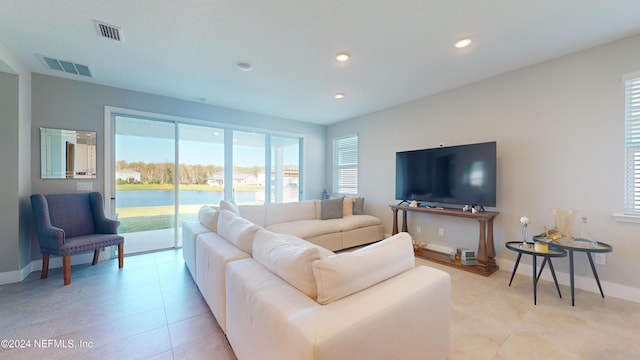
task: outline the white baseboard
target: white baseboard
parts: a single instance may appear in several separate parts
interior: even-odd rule
[[[600,281],[605,297],[610,296],[638,303],[640,303],[640,289],[608,281]],[[575,288],[599,294],[599,290],[595,279],[591,276],[582,276],[574,275]],[[514,261],[503,259],[496,259],[497,265],[503,270],[511,272],[515,264]],[[561,272],[556,271],[556,275],[559,284],[563,285],[570,286],[570,277],[569,273]],[[427,249],[448,254],[453,250],[453,248],[436,244],[428,244]],[[532,277],[532,270],[530,264],[521,264],[518,268],[517,273],[525,276]],[[554,281],[549,271],[545,270],[541,276],[542,280]],[[537,272],[540,268],[540,265],[537,266]],[[538,263],[541,264],[541,259]]]
[[[30,268],[31,264],[26,265],[26,266],[19,270],[4,272],[0,273],[0,285],[8,284],[11,283],[18,282],[25,278],[27,274],[31,272]]]
[[[608,281],[603,281],[601,278],[600,283],[605,297],[609,296],[638,303],[640,303],[640,289],[631,287]],[[574,288],[599,294],[599,290],[596,282],[593,276],[586,276],[574,275]],[[570,273],[560,272],[556,270],[555,272],[559,284],[567,286],[570,286]],[[515,264],[514,261],[503,259],[496,259],[499,267],[503,270],[511,272]],[[516,272],[521,275],[532,277],[532,271],[531,264],[526,264],[520,263]],[[553,281],[550,271],[546,270],[541,275],[541,279],[549,281]],[[539,272],[541,261],[540,259],[537,268],[537,272]]]
[[[34,260],[19,270],[4,272],[0,272],[0,285],[8,284],[22,281],[30,274],[35,271],[42,271],[42,259],[38,260]],[[71,256],[71,265],[91,263],[93,260],[93,252],[89,253],[81,254]],[[60,268],[62,267],[62,257],[56,256],[50,256],[49,269]],[[103,250],[100,254],[100,261],[109,260],[111,259]]]

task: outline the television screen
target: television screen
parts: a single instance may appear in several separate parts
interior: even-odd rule
[[[483,143],[396,152],[396,199],[407,201],[413,200],[430,203],[489,206],[496,206],[496,142]]]

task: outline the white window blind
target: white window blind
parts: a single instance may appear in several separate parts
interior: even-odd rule
[[[339,195],[358,195],[358,136],[354,135],[347,137],[333,140],[333,193]]]
[[[625,188],[625,213],[634,214],[640,214],[640,77],[635,77],[625,81],[625,149],[626,165]]]

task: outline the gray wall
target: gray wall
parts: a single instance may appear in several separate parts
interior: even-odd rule
[[[31,101],[31,74],[4,45],[0,43],[0,110],[0,153],[2,154],[0,162],[0,181],[2,185],[0,192],[0,207],[3,211],[0,220],[0,283],[18,281],[30,271],[27,266],[30,262],[31,215],[29,199],[31,184],[30,164],[31,160],[30,145]]]
[[[515,254],[503,248],[505,241],[520,240],[519,218],[526,215],[532,220],[530,234],[542,232],[545,226],[554,226],[549,208],[578,209],[580,216],[588,216],[591,236],[614,245],[614,252],[607,255],[607,264],[597,267],[602,280],[633,288],[631,292],[640,300],[640,243],[638,239],[640,224],[616,222],[611,214],[623,211],[624,165],[624,117],[623,74],[640,71],[640,35],[584,51],[372,114],[329,126],[327,140],[357,131],[360,141],[359,176],[360,194],[366,197],[366,211],[383,219],[386,233],[391,233],[392,215],[388,205],[395,202],[395,151],[435,147],[440,143],[452,145],[496,140],[498,145],[498,190],[497,209],[500,213],[496,220],[497,255],[505,268],[515,260]],[[410,234],[435,245],[477,248],[478,229],[476,221],[419,214],[409,214]],[[591,279],[590,270],[583,254],[577,254],[577,273]],[[568,272],[568,261],[558,261],[557,270]],[[445,236],[438,236],[438,227],[445,228]],[[417,234],[417,226],[421,226],[422,232]],[[329,161],[326,173],[332,168]]]
[[[0,156],[0,164],[2,184],[0,188],[0,204],[10,204],[9,208],[14,211],[3,211],[3,216],[0,217],[0,242],[4,251],[0,251],[0,271],[18,270],[19,259],[16,255],[18,249],[19,227],[15,226],[19,221],[19,211],[15,211],[19,202],[18,187],[19,179],[17,150],[19,145],[18,138],[18,75],[0,72],[0,142],[3,156]]]
[[[75,192],[77,180],[40,180],[39,128],[44,127],[97,131],[97,161],[98,177],[94,182],[93,188],[98,191],[104,191],[104,181],[102,173],[104,168],[104,106],[110,106],[228,124],[232,126],[238,126],[273,130],[304,135],[304,198],[318,198],[325,186],[324,180],[325,158],[316,154],[325,154],[326,127],[292,120],[276,118],[252,113],[154,95],[37,74],[32,74],[33,122],[31,132],[31,149],[34,155],[31,165],[33,185],[31,190],[35,193]],[[39,257],[38,248],[33,248],[32,255],[34,259]]]

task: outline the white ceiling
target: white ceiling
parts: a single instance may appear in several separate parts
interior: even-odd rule
[[[0,41],[33,72],[200,102],[263,114],[321,124],[329,124],[376,111],[614,40],[640,33],[640,0],[315,0],[3,0],[0,6]],[[95,76],[90,78],[49,70],[36,55],[43,55],[88,65]],[[124,41],[120,42],[99,37],[94,24],[95,19],[121,28]],[[454,40],[470,35],[475,41],[462,51],[453,47]],[[343,50],[353,55],[348,63],[337,63],[335,55]],[[239,61],[252,63],[253,71],[242,72],[235,67]],[[341,101],[332,98],[337,91],[347,94]]]

